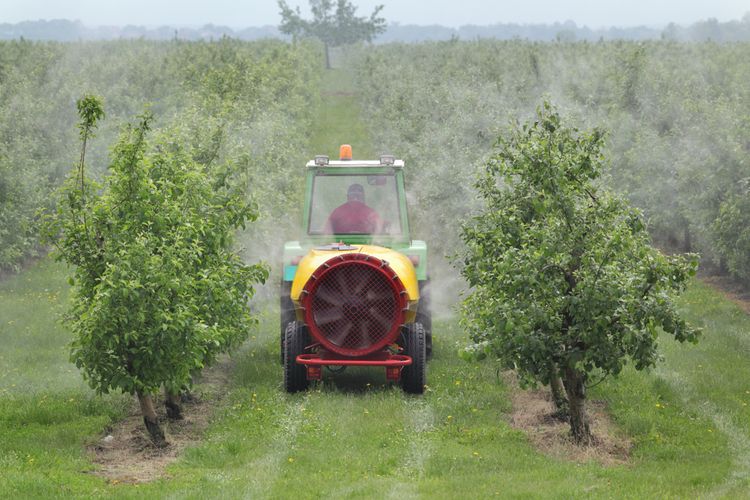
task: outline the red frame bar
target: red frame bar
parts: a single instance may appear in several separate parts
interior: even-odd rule
[[[412,358],[406,355],[383,353],[385,355],[366,357],[368,358],[350,358],[334,356],[330,357],[324,357],[323,355],[315,353],[316,354],[302,354],[297,356],[296,361],[299,364],[311,366],[374,366],[397,367],[407,366],[412,364]]]

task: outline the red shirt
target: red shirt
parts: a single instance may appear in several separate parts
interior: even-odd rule
[[[338,234],[351,233],[374,233],[380,231],[382,225],[381,220],[377,212],[365,204],[355,200],[350,200],[335,209],[330,215],[326,224],[326,229],[331,230],[327,232]]]

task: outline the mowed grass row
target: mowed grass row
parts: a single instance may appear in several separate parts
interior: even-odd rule
[[[145,494],[195,498],[213,495],[240,497],[394,496],[480,497],[489,495],[626,497],[708,495],[714,492],[732,496],[748,492],[741,445],[748,437],[746,364],[730,362],[742,353],[736,342],[750,331],[750,321],[738,308],[707,287],[695,282],[682,302],[687,313],[706,324],[706,336],[697,347],[664,342],[666,362],[654,373],[625,372],[620,378],[599,386],[592,397],[606,400],[621,432],[630,436],[635,444],[630,465],[603,467],[595,463],[577,464],[550,458],[534,450],[523,433],[508,426],[508,391],[491,362],[470,365],[455,355],[465,338],[453,318],[436,322],[436,354],[429,367],[429,389],[423,397],[406,396],[398,387],[384,384],[381,370],[350,370],[334,379],[329,377],[305,394],[287,395],[281,391],[275,310],[266,309],[254,338],[237,355],[227,404],[215,410],[215,418],[202,444],[187,451],[183,458],[169,468],[169,478],[145,485],[113,485],[92,474],[84,446],[100,438],[106,426],[122,414],[123,397],[97,397],[87,390],[66,360],[67,334],[51,319],[66,286],[62,267],[45,261],[38,267],[0,285],[3,351],[0,392],[0,492],[3,496],[112,495],[135,498]],[[36,314],[16,315],[11,326],[5,320],[19,308],[33,308]],[[13,364],[6,352],[24,362]]]
[[[73,492],[95,493],[98,489],[103,492],[105,484],[99,479],[84,473],[93,469],[84,449],[85,444],[100,438],[106,426],[123,416],[128,400],[122,396],[97,397],[84,383],[78,370],[68,359],[70,335],[59,323],[67,301],[69,287],[66,281],[66,268],[45,258],[40,263],[23,273],[0,282],[0,497],[7,498],[22,496],[64,496]]]
[[[452,316],[435,322],[435,355],[429,366],[427,393],[421,397],[407,396],[397,387],[384,384],[383,370],[349,370],[334,379],[329,376],[306,393],[287,396],[282,390],[278,351],[278,312],[273,304],[261,307],[262,319],[252,338],[236,355],[226,403],[219,407],[201,445],[188,449],[180,460],[169,467],[167,478],[144,485],[112,484],[87,472],[93,469],[84,446],[101,438],[106,427],[123,415],[126,396],[94,396],[81,381],[77,370],[67,362],[68,334],[56,321],[66,297],[65,268],[46,260],[31,270],[0,284],[0,493],[4,497],[34,496],[207,497],[313,498],[322,496],[395,497],[482,497],[491,495],[529,497],[637,497],[736,496],[748,493],[746,444],[750,437],[746,402],[750,402],[749,364],[743,361],[750,321],[737,307],[709,288],[695,282],[680,303],[691,319],[707,329],[698,346],[684,346],[664,340],[665,362],[649,374],[627,370],[617,379],[608,381],[594,389],[592,398],[606,400],[619,430],[634,442],[630,464],[605,468],[595,463],[578,464],[545,456],[532,447],[526,435],[508,425],[509,394],[492,361],[472,365],[459,359],[456,353],[466,339]],[[313,132],[312,151],[336,156],[339,142],[351,142],[356,156],[372,155],[345,75],[335,71],[327,74],[320,128]]]

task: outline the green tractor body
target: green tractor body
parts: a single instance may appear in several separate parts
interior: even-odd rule
[[[317,156],[305,167],[305,192],[302,227],[299,240],[285,242],[282,258],[283,268],[280,295],[281,360],[285,367],[285,386],[290,393],[306,388],[308,380],[322,378],[322,366],[337,367],[352,365],[385,366],[388,380],[400,381],[407,392],[422,393],[424,374],[422,355],[404,352],[420,343],[411,338],[421,337],[426,358],[431,355],[432,343],[427,246],[424,241],[411,239],[404,175],[404,162],[391,156],[365,161],[346,159],[332,161],[323,156]]]

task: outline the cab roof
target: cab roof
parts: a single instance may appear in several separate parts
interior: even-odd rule
[[[385,167],[404,168],[404,160],[395,160],[393,164],[383,163],[378,160],[331,160],[325,165],[316,164],[315,160],[310,160],[306,165],[307,168],[327,167],[352,167],[356,168],[361,167]]]

